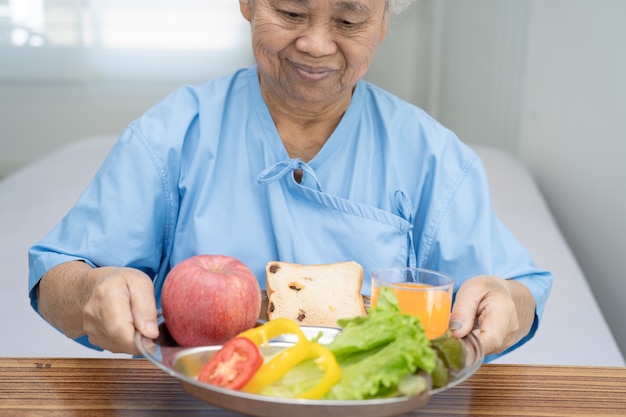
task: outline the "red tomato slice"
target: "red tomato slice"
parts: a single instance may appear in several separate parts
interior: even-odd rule
[[[220,350],[203,366],[198,375],[198,380],[215,386],[237,390],[243,388],[261,366],[264,359],[259,349],[250,339],[243,337],[237,337],[226,342]]]

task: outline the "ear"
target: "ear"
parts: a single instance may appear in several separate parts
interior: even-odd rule
[[[250,22],[252,17],[252,7],[251,2],[254,0],[239,0],[240,6],[240,10],[243,16],[246,20]]]
[[[383,20],[382,26],[379,39],[379,43],[382,43],[386,37],[388,32],[389,25],[391,18],[391,14],[389,10],[385,10]]]

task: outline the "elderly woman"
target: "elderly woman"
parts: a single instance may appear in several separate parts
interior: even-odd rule
[[[169,270],[181,260],[200,253],[228,254],[246,263],[264,287],[266,263],[274,259],[304,264],[353,260],[361,263],[367,277],[374,268],[409,265],[439,270],[455,278],[456,295],[449,327],[458,338],[475,331],[487,354],[501,354],[522,344],[534,334],[550,289],[552,276],[534,265],[530,255],[492,213],[486,177],[479,158],[450,132],[416,107],[361,79],[386,35],[392,14],[401,12],[411,0],[240,0],[242,16],[249,21],[257,65],[202,85],[182,87],[151,109],[126,129],[77,204],[50,234],[30,250],[30,295],[33,307],[50,323],[78,342],[116,352],[137,353],[132,339],[136,329],[147,337],[157,337],[157,314],[163,282]],[[371,291],[366,281],[363,293]]]

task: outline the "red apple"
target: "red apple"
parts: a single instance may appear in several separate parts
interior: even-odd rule
[[[220,345],[243,331],[255,326],[259,315],[261,304],[260,288],[255,276],[245,264],[234,258],[222,255],[195,255],[179,263],[169,272],[163,285],[161,298],[164,320],[171,335],[178,344],[186,346]]]

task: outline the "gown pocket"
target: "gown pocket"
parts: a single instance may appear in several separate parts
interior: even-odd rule
[[[402,191],[396,191],[391,194],[393,212],[331,195],[322,191],[318,184],[296,183],[292,175],[288,175],[268,185],[270,210],[275,236],[276,252],[281,260],[304,264],[331,263],[345,261],[355,261],[363,266],[364,274],[362,293],[369,296],[371,288],[371,272],[376,269],[397,266],[415,266],[416,258],[413,243],[412,207],[409,200]]]

